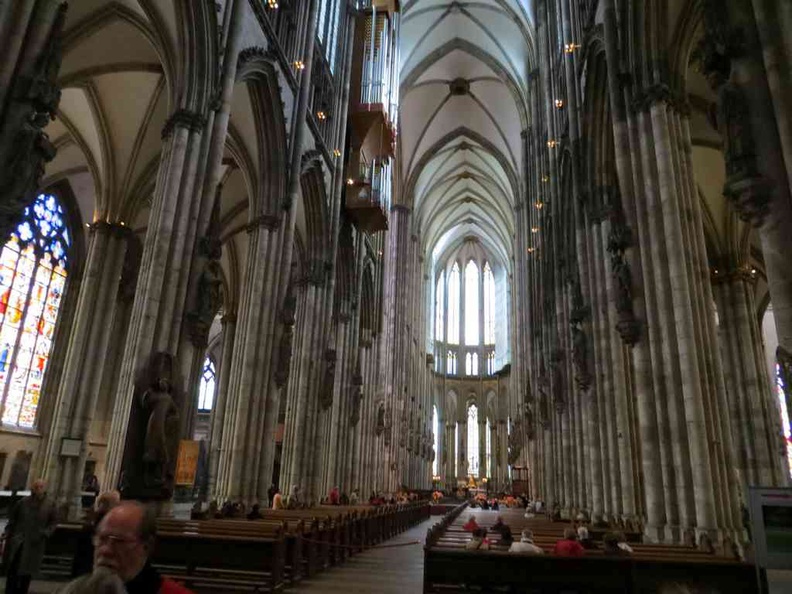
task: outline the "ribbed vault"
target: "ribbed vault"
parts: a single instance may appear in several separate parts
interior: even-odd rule
[[[414,223],[422,239],[422,251],[435,265],[451,250],[472,235],[509,271],[515,230],[514,207],[522,191],[524,153],[522,132],[530,125],[527,102],[530,72],[533,68],[533,32],[530,0],[483,0],[469,1],[409,0],[403,3],[401,37],[400,153],[403,201],[413,208]]]

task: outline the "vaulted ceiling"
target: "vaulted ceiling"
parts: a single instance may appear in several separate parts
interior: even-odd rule
[[[472,235],[478,236],[489,251],[507,268],[511,257],[514,228],[513,208],[521,191],[523,154],[522,132],[529,125],[527,104],[529,73],[534,67],[532,56],[533,39],[530,0],[408,0],[403,3],[400,40],[401,68],[400,151],[404,201],[413,208],[425,252],[436,257],[450,246]]]

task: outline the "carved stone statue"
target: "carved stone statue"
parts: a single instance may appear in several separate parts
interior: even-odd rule
[[[615,282],[616,300],[616,306],[617,312],[632,311],[632,283],[631,272],[629,266],[621,252],[613,252],[611,256],[612,273]]]
[[[173,361],[170,354],[161,352],[152,356],[151,373],[151,383],[142,395],[140,404],[147,417],[143,454],[143,479],[146,487],[164,487],[173,481],[172,461],[176,452],[171,451],[173,435],[178,435],[179,425],[179,412],[174,402],[172,378]]]
[[[379,403],[377,411],[377,420],[375,428],[375,434],[378,436],[382,434],[385,429],[385,408],[384,403]]]
[[[281,388],[285,385],[288,380],[293,349],[294,327],[296,319],[296,312],[297,302],[292,284],[289,288],[281,313],[281,321],[284,325],[284,329],[278,347],[278,365],[274,377],[276,385]]]
[[[324,358],[325,362],[324,378],[320,393],[320,402],[324,410],[327,409],[333,404],[333,398],[335,378],[336,359],[337,359],[336,351],[332,349],[326,349]]]

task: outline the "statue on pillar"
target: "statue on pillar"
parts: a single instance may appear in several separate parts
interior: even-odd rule
[[[325,364],[323,384],[321,388],[320,397],[320,401],[322,408],[326,410],[332,405],[333,401],[335,378],[335,372],[337,355],[335,349],[327,349],[324,356]]]
[[[142,394],[141,403],[148,416],[144,445],[143,461],[145,470],[144,479],[147,486],[161,487],[174,477],[169,472],[172,454],[169,450],[169,440],[168,436],[178,431],[178,425],[179,413],[172,396],[171,373],[172,361],[168,353],[158,353],[155,359],[155,373],[154,380],[147,390]]]
[[[142,371],[137,381],[129,423],[123,467],[123,477],[120,488],[124,497],[145,500],[163,500],[172,497],[174,484],[176,460],[180,438],[179,409],[182,399],[178,391],[173,356],[166,352],[155,352],[151,356],[147,365]]]

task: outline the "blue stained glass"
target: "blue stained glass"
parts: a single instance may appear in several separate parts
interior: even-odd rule
[[[3,425],[27,428],[34,426],[53,338],[56,321],[67,275],[69,236],[63,216],[63,210],[56,197],[50,194],[41,194],[24,212],[20,223],[0,252],[0,361],[0,415]]]

